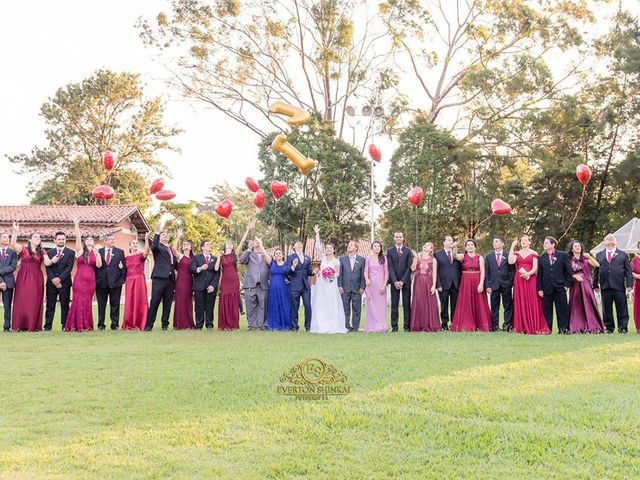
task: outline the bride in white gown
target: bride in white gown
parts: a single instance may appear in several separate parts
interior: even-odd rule
[[[316,276],[316,283],[312,293],[311,302],[312,315],[310,333],[346,333],[344,308],[338,288],[337,278],[340,272],[340,261],[334,256],[335,250],[333,244],[327,244],[324,249],[320,241],[319,228],[317,225],[313,227],[316,234],[316,249],[322,259],[319,271]],[[333,269],[334,273],[330,275],[329,267]]]

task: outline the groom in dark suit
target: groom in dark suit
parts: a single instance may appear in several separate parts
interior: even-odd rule
[[[2,293],[2,298],[4,309],[4,319],[3,330],[6,332],[10,331],[11,323],[11,312],[12,302],[15,285],[15,279],[14,274],[17,264],[17,255],[13,249],[9,247],[9,235],[6,233],[0,233],[0,290]]]
[[[550,331],[552,331],[553,321],[553,308],[555,304],[559,334],[569,334],[569,315],[567,299],[567,290],[571,287],[573,280],[573,272],[568,254],[557,249],[557,239],[549,236],[544,239],[543,248],[545,252],[540,258],[537,279],[537,287],[538,295],[542,298],[544,315]]]
[[[515,265],[510,265],[508,261],[508,257],[504,252],[504,246],[505,242],[503,237],[497,236],[493,239],[494,251],[486,255],[485,260],[485,285],[486,291],[490,294],[492,317],[492,322],[491,331],[495,331],[499,330],[499,313],[501,299],[504,310],[503,331],[510,331],[512,327],[512,290],[515,272]]]
[[[107,299],[109,300],[110,312],[110,326],[111,330],[118,330],[119,326],[120,307],[121,291],[126,279],[126,268],[125,255],[123,250],[115,247],[115,238],[113,234],[110,234],[105,237],[105,247],[99,249],[98,252],[102,259],[102,266],[96,269],[96,295],[98,306],[98,330],[105,330],[105,318]]]
[[[345,312],[345,326],[348,331],[358,331],[360,323],[361,315],[362,295],[366,286],[364,276],[364,271],[365,261],[364,257],[357,255],[357,246],[355,241],[350,241],[347,246],[347,255],[340,256],[340,273],[337,280],[339,291],[341,295]]]
[[[46,274],[47,278],[46,287],[46,303],[44,331],[51,331],[56,303],[58,297],[60,301],[62,330],[64,330],[69,309],[72,283],[71,273],[74,266],[75,254],[74,250],[66,247],[66,234],[61,231],[55,233],[54,242],[56,247],[48,249],[47,254],[53,265],[46,267]]]
[[[596,259],[601,266],[594,270],[593,279],[594,290],[600,289],[602,297],[603,319],[607,333],[611,333],[616,329],[613,314],[613,304],[615,303],[617,317],[618,333],[628,334],[628,324],[629,316],[627,302],[627,296],[632,290],[634,283],[631,267],[627,253],[617,248],[617,240],[613,234],[608,234],[604,239],[605,249],[596,255]]]
[[[461,263],[456,258],[455,243],[453,239],[449,234],[442,237],[443,248],[435,253],[434,257],[437,262],[437,274],[436,285],[440,300],[440,314],[442,330],[448,330],[449,318],[453,319],[454,316],[461,276]],[[449,315],[449,304],[450,306],[450,318]]]
[[[291,315],[293,328],[296,332],[299,328],[298,317],[298,312],[301,298],[304,306],[304,327],[306,331],[310,331],[311,321],[311,315],[310,290],[309,277],[314,276],[310,257],[303,254],[303,246],[301,240],[294,243],[294,253],[287,257],[286,265],[293,272],[289,278],[291,295]]]
[[[404,234],[401,232],[394,232],[394,246],[388,249],[387,256],[389,275],[389,282],[391,286],[391,318],[392,332],[398,332],[399,311],[398,313],[400,295],[402,294],[403,314],[403,323],[404,331],[410,331],[411,312],[410,308],[411,294],[411,267],[413,260],[413,255],[412,250],[404,245]]]
[[[193,257],[190,269],[193,276],[193,280],[192,289],[194,294],[195,304],[195,324],[197,329],[202,329],[206,324],[206,328],[210,330],[214,328],[214,322],[213,324],[215,300],[218,289],[219,279],[219,271],[215,271],[214,267],[217,259],[211,252],[211,243],[206,240],[201,243],[201,249],[202,253]]]
[[[159,306],[162,301],[162,312],[161,321],[163,330],[167,330],[169,325],[169,316],[174,296],[175,282],[175,269],[177,265],[177,261],[169,244],[169,237],[166,230],[162,230],[159,223],[157,223],[154,238],[151,247],[154,260],[154,265],[152,273],[152,291],[150,304],[145,331],[151,331],[155,322]]]

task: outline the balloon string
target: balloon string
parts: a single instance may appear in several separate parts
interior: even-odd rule
[[[575,222],[580,211],[582,206],[586,191],[586,185],[587,184],[583,185],[582,193],[580,198],[578,206],[569,224],[569,225],[561,236],[559,237],[558,242],[563,238],[565,237],[568,232]]]
[[[415,243],[414,243],[416,250],[418,247],[418,209],[419,208],[415,207]]]
[[[492,217],[492,214],[482,220],[477,224],[476,225],[472,231],[472,232],[471,236],[474,237],[475,235],[475,234],[480,226],[481,225]]]

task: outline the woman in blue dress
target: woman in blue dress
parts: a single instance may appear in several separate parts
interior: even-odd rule
[[[268,309],[267,326],[269,330],[289,331],[293,329],[293,324],[291,319],[290,290],[288,278],[292,271],[286,265],[283,252],[280,248],[276,248],[272,256],[267,253],[262,245],[262,241],[259,241],[259,247],[264,256],[265,260],[270,267],[270,280]]]

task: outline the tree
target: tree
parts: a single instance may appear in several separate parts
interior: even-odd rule
[[[282,155],[274,153],[270,146],[275,133],[261,142],[259,151],[260,169],[264,176],[258,183],[267,193],[272,180],[286,181],[289,191],[276,202],[271,195],[267,195],[267,203],[259,217],[265,223],[273,226],[278,232],[277,244],[282,244],[313,236],[313,225],[318,224],[321,228],[323,240],[334,242],[339,252],[343,250],[348,240],[363,236],[367,228],[365,218],[368,206],[369,162],[354,148],[335,136],[335,132],[329,123],[316,116],[312,120],[307,131],[297,131],[287,138],[303,155],[307,155],[318,161],[318,165],[308,177],[301,176],[296,167]]]
[[[22,171],[37,174],[29,186],[34,203],[47,204],[71,203],[76,204],[92,204],[91,191],[106,180],[107,175],[102,166],[102,153],[108,149],[115,153],[116,161],[110,181],[116,192],[114,203],[134,203],[144,210],[150,203],[147,186],[146,173],[151,172],[167,173],[161,162],[155,158],[157,152],[163,150],[175,150],[168,141],[181,131],[163,126],[163,105],[160,97],[145,98],[138,74],[118,73],[100,69],[90,77],[79,83],[72,83],[58,90],[55,95],[41,107],[41,113],[46,123],[45,135],[48,143],[43,147],[34,147],[30,154],[21,154],[8,158],[11,162],[21,167]]]
[[[282,100],[319,113],[342,137],[347,103],[352,97],[368,98],[387,90],[398,82],[393,70],[389,66],[390,45],[387,37],[371,31],[376,20],[360,0],[279,0],[221,1],[177,0],[172,3],[171,11],[158,13],[155,23],[142,18],[138,24],[143,40],[160,52],[174,75],[176,82],[186,95],[207,103],[264,138],[275,128],[281,128],[282,124],[267,114],[268,105],[275,100]],[[357,16],[359,24],[352,22]]]

